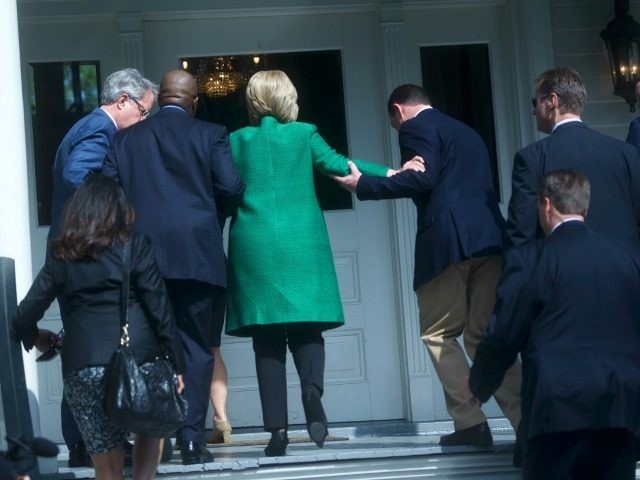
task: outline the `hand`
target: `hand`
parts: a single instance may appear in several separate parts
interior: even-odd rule
[[[400,169],[395,170],[390,168],[386,177],[390,177],[404,171],[411,170],[419,172],[425,172],[426,168],[424,163],[424,159],[420,156],[415,156],[403,164]]]
[[[338,176],[330,175],[334,180],[344,188],[352,192],[355,192],[358,182],[362,174],[354,163],[348,160],[348,165],[350,169],[350,174],[346,176]]]
[[[469,386],[469,376],[465,374],[461,379],[463,383],[463,386],[465,402],[471,407],[480,406],[481,402],[477,399],[471,390]]]
[[[51,349],[60,349],[62,346],[62,341],[58,335],[53,332],[48,330],[40,329],[37,336],[34,344],[37,350],[43,353],[47,352]]]
[[[183,376],[182,374],[178,375],[177,376],[177,381],[178,385],[177,386],[177,390],[178,394],[182,394],[184,390],[185,386]]]

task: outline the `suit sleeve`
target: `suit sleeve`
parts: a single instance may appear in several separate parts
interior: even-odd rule
[[[78,138],[74,140],[74,145],[70,153],[62,172],[63,180],[68,187],[75,189],[84,181],[87,176],[101,171],[108,151],[111,138],[111,133],[108,129],[103,127],[96,130],[88,129],[78,132]]]
[[[102,168],[102,174],[115,179],[119,181],[119,172],[114,149],[112,144],[108,150]],[[113,142],[117,141],[115,138]]]
[[[169,300],[165,285],[154,258],[151,243],[148,237],[142,235],[135,238],[135,261],[132,267],[132,282],[145,312],[146,316],[157,336],[160,343],[168,354],[178,373],[184,373],[184,359],[182,347],[178,333],[175,318]]]
[[[37,276],[24,299],[21,301],[12,319],[10,335],[12,339],[22,342],[27,351],[33,347],[39,330],[36,323],[42,318],[45,312],[59,293],[59,284],[54,273],[56,261],[52,257],[50,252],[48,252],[45,264]]]
[[[401,127],[399,133],[399,141],[401,153],[402,164],[419,154],[424,160],[425,166],[425,172],[418,172],[411,170],[401,172],[391,177],[381,178],[375,178],[363,175],[358,182],[356,193],[360,200],[373,200],[399,198],[410,198],[430,192],[438,182],[442,160],[442,141],[435,126],[421,124],[417,122],[407,121]]]
[[[214,136],[211,154],[211,167],[213,179],[214,196],[219,206],[219,211],[229,215],[239,206],[245,189],[245,185],[239,175],[231,153],[228,133],[226,128],[221,128],[219,133]]]
[[[530,282],[531,271],[536,262],[524,259],[535,257],[535,246],[526,244],[525,250],[512,249],[506,255],[503,269],[496,293],[497,300],[493,315],[483,339],[477,348],[469,379],[469,386],[474,396],[482,402],[486,402],[500,386],[506,372],[513,364],[526,342],[532,321],[535,314]]]
[[[335,175],[344,176],[350,173],[347,163],[350,159],[337,152],[327,144],[314,127],[310,140],[313,165],[317,170],[326,175]],[[388,167],[373,163],[360,160],[353,160],[360,171],[367,175],[379,176],[384,177],[388,171]]]
[[[640,122],[637,118],[630,123],[627,137],[626,142],[630,144],[635,146],[636,148],[640,148]]]
[[[519,151],[514,158],[514,164],[512,176],[512,189],[511,198],[509,204],[507,225],[506,227],[507,233],[513,245],[520,245],[528,241],[536,238],[538,223],[538,215],[537,210],[539,177],[528,159]]]

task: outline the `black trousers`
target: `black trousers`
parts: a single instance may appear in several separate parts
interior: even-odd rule
[[[325,359],[324,340],[322,336],[322,330],[312,323],[300,323],[284,326],[280,325],[256,327],[252,335],[257,374],[263,417],[264,429],[271,432],[282,428],[287,430],[288,424],[287,392],[286,375],[286,356],[287,344],[292,354],[303,392],[308,388],[316,388],[321,396],[323,392]]]
[[[206,416],[208,410],[210,386],[213,370],[214,360],[211,350],[211,339],[217,300],[221,298],[224,288],[193,280],[166,279],[165,282],[170,300],[176,317],[179,334],[181,339],[185,358],[185,371],[184,376],[185,388],[184,395],[189,404],[189,410],[185,426],[178,431],[177,436],[178,442],[185,443],[191,441],[201,445],[206,445],[206,434],[205,430]]]
[[[636,453],[635,448],[635,437],[625,429],[604,429],[602,430],[587,430],[555,433],[540,435],[527,441],[523,464],[523,479],[530,480],[635,480]]]

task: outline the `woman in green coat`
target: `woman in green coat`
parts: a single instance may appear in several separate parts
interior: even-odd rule
[[[343,325],[344,319],[331,248],[323,215],[314,189],[313,170],[328,175],[345,175],[349,174],[348,159],[328,146],[313,125],[296,122],[298,112],[296,88],[282,71],[261,71],[252,76],[246,90],[247,107],[252,125],[231,134],[232,153],[246,186],[242,203],[232,219],[229,236],[228,308],[226,334],[252,337],[265,430],[273,433],[265,452],[267,456],[284,455],[288,443],[287,394],[285,366],[287,343],[293,356],[301,384],[303,405],[310,437],[321,448],[327,434],[327,421],[320,399],[323,393],[325,353],[322,331]],[[356,160],[356,165],[364,174],[384,176],[397,172],[379,165]]]

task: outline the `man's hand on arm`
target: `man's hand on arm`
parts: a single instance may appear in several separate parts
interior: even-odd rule
[[[426,170],[424,159],[420,156],[416,155],[411,159],[407,161],[402,165],[400,169],[395,170],[390,168],[387,174],[387,177],[390,177],[402,172],[409,170],[420,172],[425,172]]]
[[[358,182],[362,174],[355,164],[349,160],[348,164],[351,174],[344,176],[337,176],[333,175],[331,176],[337,183],[348,191],[355,192]]]

